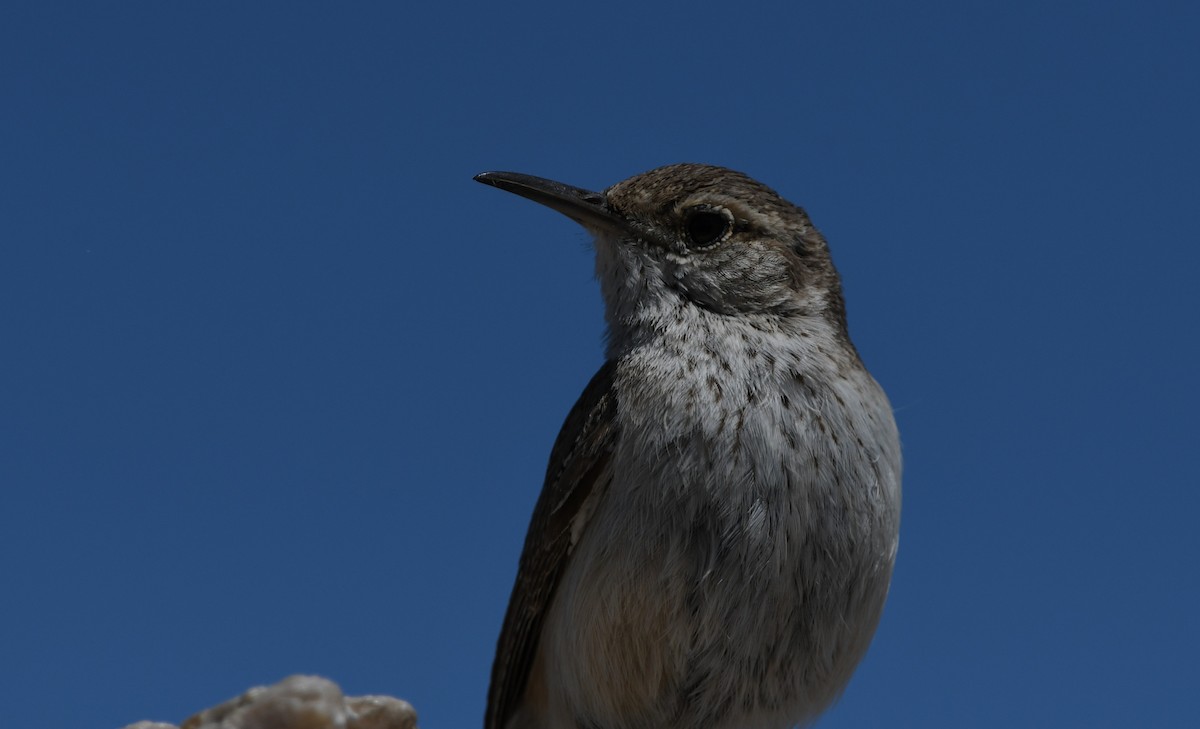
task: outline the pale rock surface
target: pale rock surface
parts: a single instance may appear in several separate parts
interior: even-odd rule
[[[416,713],[407,702],[387,696],[345,697],[335,683],[323,678],[311,676],[292,676],[272,686],[252,688],[243,695],[197,714],[186,720],[179,729],[416,729]],[[174,725],[156,722],[142,721],[128,726],[123,729],[177,729]]]

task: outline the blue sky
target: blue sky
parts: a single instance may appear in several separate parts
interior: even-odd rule
[[[477,171],[509,168],[596,189],[660,164],[695,160],[742,169],[805,207],[827,236],[845,280],[852,336],[896,407],[906,452],[904,529],[891,598],[872,650],[824,727],[1172,727],[1194,722],[1200,578],[1197,388],[1200,161],[1199,9],[1185,2],[698,3],[488,4],[141,2],[76,4],[9,2],[0,11],[0,453],[0,698],[7,726],[113,727],[142,718],[177,720],[252,686],[304,671],[329,676],[351,693],[391,693],[414,702],[427,729],[479,726],[492,653],[528,518],[557,427],[602,358],[602,313],[586,234],[563,217],[470,180]]]

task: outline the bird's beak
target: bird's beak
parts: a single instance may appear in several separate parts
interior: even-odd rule
[[[625,233],[631,231],[628,222],[609,208],[604,194],[575,187],[543,178],[512,172],[485,172],[474,176],[474,180],[521,196],[542,204],[563,214],[595,232],[606,231]]]

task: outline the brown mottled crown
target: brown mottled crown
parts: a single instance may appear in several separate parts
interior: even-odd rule
[[[764,240],[771,240],[779,244],[791,262],[794,288],[819,286],[827,291],[827,313],[845,330],[845,308],[839,276],[830,256],[825,239],[812,223],[804,209],[784,199],[773,189],[740,172],[718,166],[692,163],[680,163],[661,167],[633,176],[610,187],[605,192],[607,207],[655,237],[675,227],[681,207],[703,203],[718,205],[728,208],[749,227],[749,232]]]

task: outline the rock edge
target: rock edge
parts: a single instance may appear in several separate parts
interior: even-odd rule
[[[320,677],[299,675],[289,677],[273,685],[252,688],[240,696],[194,715],[178,727],[168,723],[143,721],[128,725],[122,729],[416,729],[417,716],[412,706],[403,700],[387,696],[345,697],[335,682]]]

